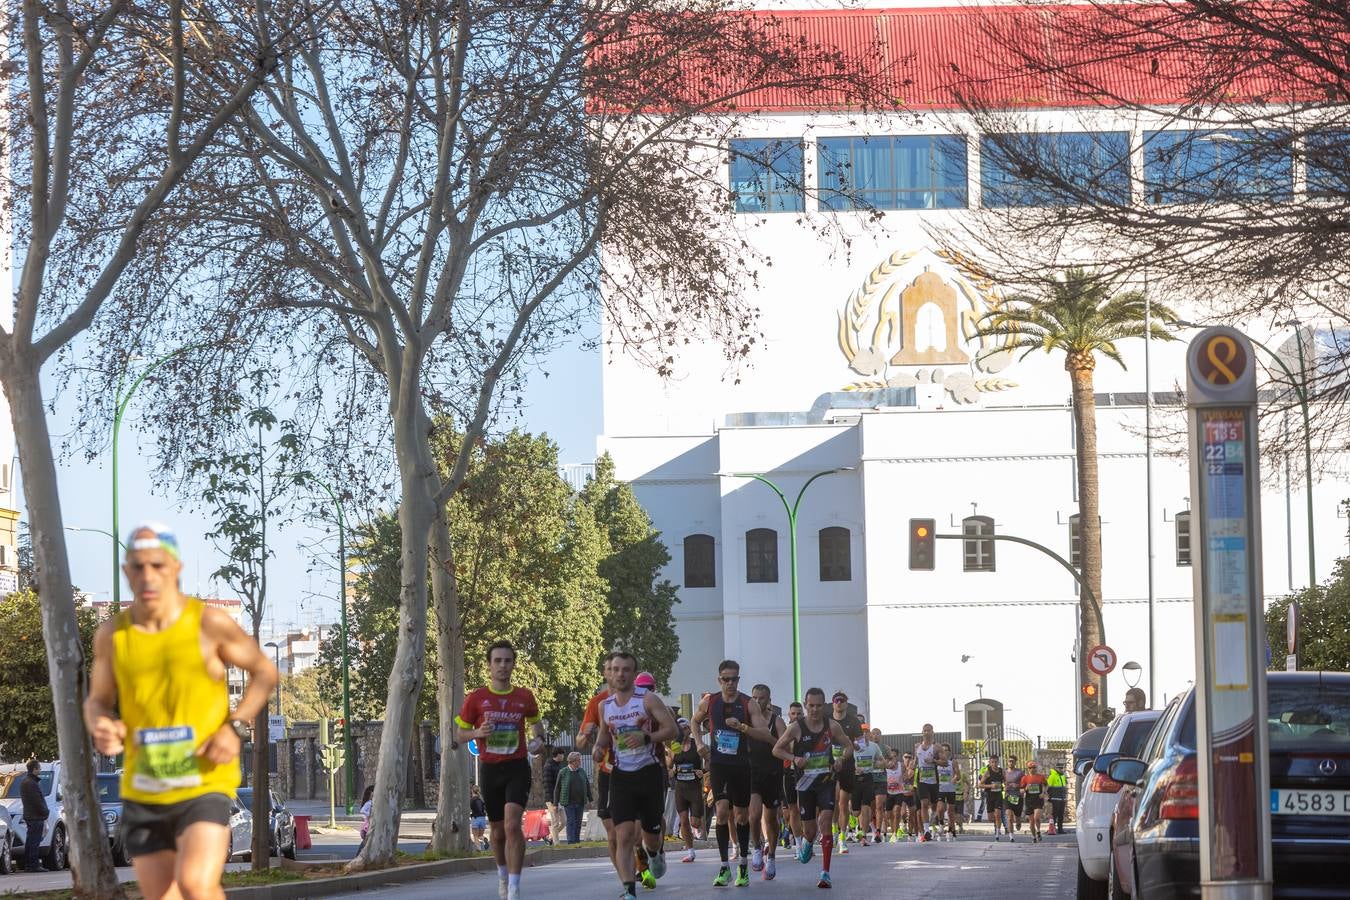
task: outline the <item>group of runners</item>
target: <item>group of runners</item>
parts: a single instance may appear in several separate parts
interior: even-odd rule
[[[620,900],[635,900],[637,883],[652,889],[668,869],[664,841],[667,790],[673,791],[685,864],[696,860],[695,837],[711,811],[720,862],[713,886],[747,886],[754,871],[766,882],[777,878],[777,849],[789,849],[804,866],[820,853],[819,888],[830,888],[833,852],[884,842],[950,840],[963,830],[967,787],[982,790],[985,810],[993,816],[996,839],[1014,838],[1025,812],[1032,842],[1041,841],[1040,806],[1055,786],[1032,759],[1023,768],[1010,756],[1006,769],[994,755],[974,774],[965,773],[951,745],[937,742],[930,723],[910,751],[882,746],[880,730],[861,722],[842,690],[827,698],[821,688],[811,688],[781,716],[765,683],[742,692],[739,663],[727,659],[718,664],[717,689],[705,695],[689,719],[677,716],[655,690],[655,681],[629,652],[613,652],[603,662],[604,687],[588,701],[575,742],[578,749],[591,751],[596,764],[597,814],[607,833],[611,861],[623,889]],[[501,641],[487,651],[492,684],[469,694],[457,722],[459,739],[479,739],[482,767],[481,785],[499,871],[499,898],[519,898],[519,876],[525,844],[521,823],[531,783],[526,753],[537,753],[544,743],[533,694],[509,684],[516,652]],[[527,743],[525,729],[535,729]]]

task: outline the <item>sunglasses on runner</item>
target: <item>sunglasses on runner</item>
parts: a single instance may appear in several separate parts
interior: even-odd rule
[[[723,683],[734,683],[739,682],[740,678],[739,676],[720,676],[719,681]]]

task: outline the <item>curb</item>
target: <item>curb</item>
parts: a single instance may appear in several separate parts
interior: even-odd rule
[[[232,900],[296,900],[300,898],[332,896],[339,893],[367,890],[436,878],[486,871],[495,871],[496,863],[491,855],[461,859],[444,860],[319,879],[313,879],[265,885],[230,888],[224,892]],[[570,859],[588,859],[608,857],[608,847],[589,847],[566,850],[545,847],[526,851],[525,867],[534,867]]]

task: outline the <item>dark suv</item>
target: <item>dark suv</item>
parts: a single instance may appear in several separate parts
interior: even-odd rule
[[[1344,863],[1350,851],[1350,673],[1272,672],[1268,674],[1268,731],[1270,761],[1273,876],[1275,897],[1345,897]],[[1191,689],[1171,702],[1137,759],[1121,758],[1111,764],[1109,775],[1125,783],[1112,822],[1109,882],[1113,897],[1187,898],[1200,896],[1199,798],[1194,693]]]

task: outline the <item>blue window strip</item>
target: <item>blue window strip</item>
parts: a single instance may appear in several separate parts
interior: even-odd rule
[[[833,210],[878,209],[882,210],[960,208],[967,206],[967,167],[965,138],[959,135],[820,138],[818,142],[818,180],[822,207]]]
[[[1292,154],[1279,133],[1244,130],[1203,129],[1146,132],[1144,136],[1144,192],[1146,202],[1158,205],[1244,199],[1273,201],[1288,200],[1292,195]]]
[[[1064,132],[1039,134],[993,134],[981,138],[981,170],[982,206],[993,208],[1065,206],[1082,204],[1103,205],[1126,205],[1130,198],[1129,140],[1127,132]]]
[[[804,168],[802,143],[799,139],[748,139],[731,141],[730,186],[735,198],[736,212],[766,213],[775,212],[801,212],[804,208],[803,174]]]

